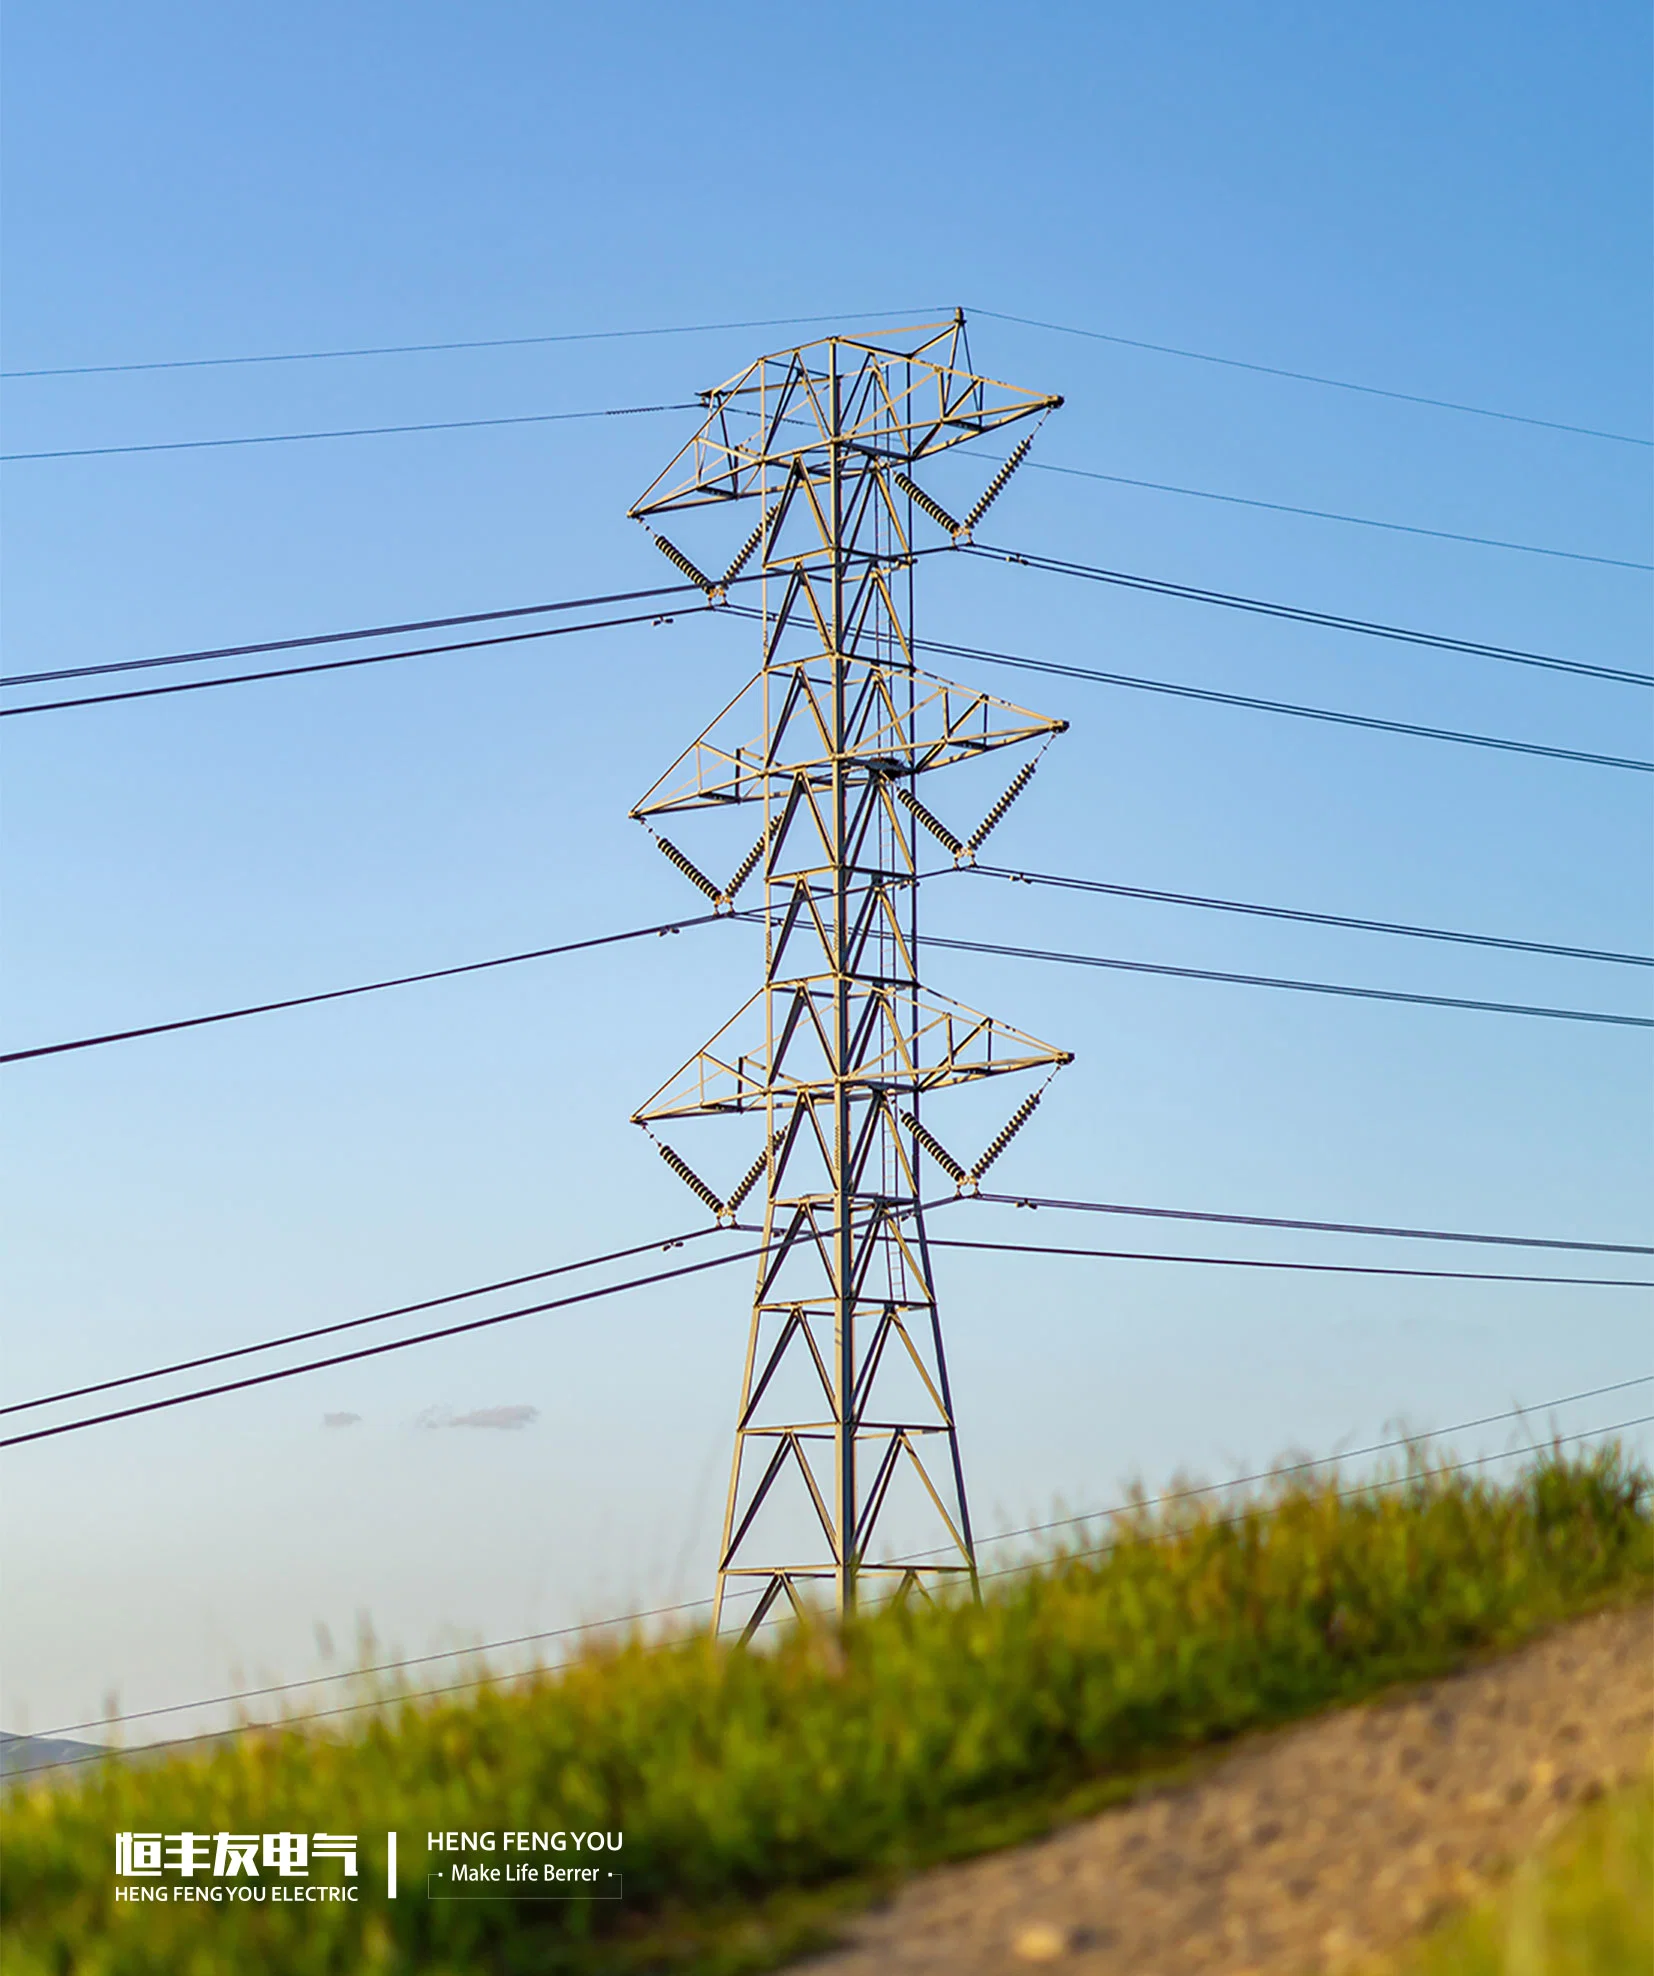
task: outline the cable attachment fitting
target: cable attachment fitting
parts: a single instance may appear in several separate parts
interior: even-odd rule
[[[765,1172],[770,1160],[786,1135],[785,1127],[774,1133],[761,1153],[737,1185],[725,1206],[728,1213],[733,1217],[742,1203]]]
[[[929,830],[951,855],[957,858],[963,855],[965,847],[905,786],[898,784],[894,788],[894,795],[924,827]]]
[[[653,534],[653,539],[658,550],[684,574],[691,582],[705,591],[709,599],[716,601],[722,597],[722,589],[718,582],[701,571],[688,557],[663,535]]]
[[[1021,769],[966,843],[964,851],[973,856],[1030,782],[1040,762],[1037,757]]]
[[[1032,445],[1032,435],[1022,439],[965,518],[962,528],[963,533],[970,534],[1026,456]]]
[[[925,513],[952,536],[957,536],[963,532],[963,526],[957,521],[937,502],[906,475],[898,470],[892,474],[892,481]]]
[[[904,1111],[899,1114],[902,1122],[911,1132],[919,1145],[954,1183],[958,1187],[962,1187],[968,1177],[964,1168],[911,1113]]]

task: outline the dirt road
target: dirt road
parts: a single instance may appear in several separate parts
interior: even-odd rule
[[[842,1947],[798,1965],[800,1976],[1016,1976],[1040,1965],[1082,1976],[1290,1976],[1354,1969],[1469,1896],[1581,1801],[1632,1777],[1649,1761],[1654,1722],[1654,1611],[1645,1606],[1577,1622],[1499,1661],[1249,1742],[1190,1785],[1162,1789],[1026,1847],[919,1876],[887,1904],[848,1923]]]

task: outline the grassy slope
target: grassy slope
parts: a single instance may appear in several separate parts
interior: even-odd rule
[[[1392,1965],[1393,1976],[1560,1976],[1646,1976],[1654,1966],[1654,1774],[1635,1787],[1578,1813],[1555,1839],[1521,1867],[1497,1896],[1446,1922]]]
[[[1444,1668],[1654,1582],[1654,1528],[1646,1479],[1614,1454],[1544,1461],[1505,1490],[1442,1471],[1382,1493],[1341,1496],[1333,1486],[1287,1488],[1241,1509],[1122,1521],[1106,1554],[1053,1560],[975,1605],[886,1611],[840,1633],[825,1626],[796,1630],[769,1653],[742,1653],[703,1639],[597,1650],[555,1674],[454,1700],[408,1701],[338,1740],[303,1731],[251,1734],[201,1756],[139,1767],[109,1766],[74,1784],[19,1793],[7,1806],[0,1904],[8,1976],[67,1971],[194,1976],[194,1972],[551,1972],[760,1969],[806,1940],[818,1920],[914,1865],[1012,1840],[1242,1732]],[[111,1899],[114,1831],[359,1831],[364,1843],[362,1902],[350,1908],[116,1908]],[[427,1903],[420,1893],[428,1829],[624,1830],[625,1904]],[[403,1899],[382,1899],[383,1832],[401,1831]]]

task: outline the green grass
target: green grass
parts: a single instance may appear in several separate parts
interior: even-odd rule
[[[1497,1896],[1444,1923],[1392,1965],[1393,1976],[1646,1976],[1654,1966],[1654,1777],[1651,1773],[1635,1787],[1578,1813],[1551,1843],[1522,1865]]]
[[[404,1699],[335,1735],[298,1723],[164,1762],[99,1765],[91,1776],[16,1792],[6,1802],[0,1904],[7,1976],[203,1976],[218,1971],[457,1976],[462,1972],[735,1972],[763,1968],[815,1938],[837,1913],[920,1864],[1013,1841],[1128,1790],[1134,1779],[1198,1761],[1232,1736],[1454,1666],[1654,1583],[1649,1477],[1612,1449],[1584,1458],[1547,1457],[1507,1488],[1424,1467],[1383,1492],[1291,1485],[1243,1504],[1118,1518],[1105,1553],[1054,1558],[971,1603],[885,1610],[841,1632],[823,1623],[795,1629],[765,1652],[742,1652],[700,1637],[597,1648],[560,1670],[453,1699]],[[112,1900],[115,1831],[358,1831],[365,1844],[359,1905],[295,1908],[118,1907]],[[422,1895],[427,1830],[623,1830],[624,1904],[428,1903]],[[401,1832],[402,1898],[383,1899],[383,1833]]]

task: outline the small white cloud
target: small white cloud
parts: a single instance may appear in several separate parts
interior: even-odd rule
[[[323,1413],[322,1424],[325,1429],[345,1429],[360,1423],[363,1417],[359,1413],[344,1411]]]
[[[533,1423],[539,1416],[539,1410],[531,1405],[510,1405],[480,1409],[456,1416],[449,1424],[455,1427],[519,1430]]]
[[[419,1416],[417,1425],[427,1428],[474,1428],[516,1431],[525,1428],[538,1419],[540,1410],[531,1405],[509,1405],[478,1409],[458,1415],[445,1408],[430,1408]]]

